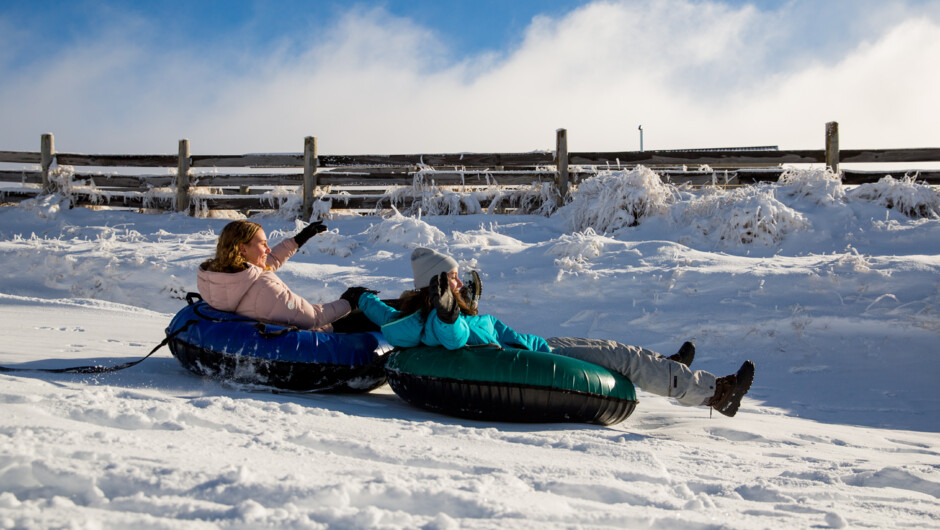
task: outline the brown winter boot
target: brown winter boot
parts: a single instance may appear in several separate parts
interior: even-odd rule
[[[693,342],[685,342],[680,348],[677,353],[667,357],[670,360],[689,366],[692,364],[695,354],[695,348]]]
[[[753,381],[755,371],[755,367],[754,363],[748,360],[741,367],[736,374],[721,377],[716,380],[716,390],[715,395],[705,404],[726,416],[733,417],[740,406],[741,400],[748,391]]]

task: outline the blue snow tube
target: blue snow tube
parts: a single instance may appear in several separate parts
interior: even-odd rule
[[[637,401],[634,384],[623,375],[603,367],[581,360],[549,353],[493,346],[473,347],[451,350],[440,347],[421,346],[392,351],[386,365],[390,387],[399,397],[416,406],[459,417],[488,421],[533,422],[581,422],[611,425],[623,421],[634,411]]]
[[[265,323],[213,308],[191,292],[187,297],[189,304],[177,313],[166,330],[170,350],[183,366],[197,375],[242,383],[263,385],[294,391],[367,392],[386,383],[385,353],[392,349],[379,332],[346,333],[324,333]]]

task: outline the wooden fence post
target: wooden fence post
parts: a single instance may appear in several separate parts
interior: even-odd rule
[[[191,160],[189,140],[187,139],[179,140],[178,163],[176,183],[177,190],[175,202],[175,211],[180,212],[190,210],[190,172]]]
[[[556,186],[558,193],[557,203],[559,207],[563,205],[569,194],[569,183],[567,132],[564,128],[556,130],[556,161],[557,170],[556,181]]]
[[[54,137],[52,133],[47,133],[41,135],[41,162],[42,184],[42,194],[48,194],[52,192],[52,183],[49,177],[50,168],[51,168],[55,154],[54,143]]]
[[[839,134],[837,122],[828,122],[826,125],[826,145],[825,149],[826,153],[826,165],[834,173],[838,173],[840,160],[839,145]]]
[[[317,185],[317,171],[318,167],[317,150],[317,137],[307,136],[304,141],[304,161],[303,184],[303,205],[301,215],[304,221],[309,222],[312,217],[314,196]]]

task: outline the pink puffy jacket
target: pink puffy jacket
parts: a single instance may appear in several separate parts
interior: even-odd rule
[[[273,272],[281,267],[299,248],[293,238],[287,238],[273,248],[267,256],[267,264],[273,270],[264,270],[252,264],[246,270],[236,273],[211,272],[200,267],[197,274],[197,288],[204,300],[215,309],[231,312],[250,318],[263,321],[296,326],[301,328],[327,332],[332,331],[331,323],[349,313],[351,308],[346,300],[338,300],[322,305],[314,305],[291,291]]]

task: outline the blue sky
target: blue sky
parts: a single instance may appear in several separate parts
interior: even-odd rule
[[[637,126],[643,123],[646,149],[776,144],[784,148],[820,148],[825,121],[840,121],[843,148],[940,146],[936,124],[940,76],[931,65],[940,64],[940,0],[837,0],[745,1],[741,0],[503,1],[266,2],[260,1],[173,2],[7,1],[0,4],[0,150],[37,150],[39,134],[54,131],[58,150],[85,152],[172,152],[178,138],[191,138],[194,152],[300,151],[303,135],[318,136],[322,153],[520,151],[552,148],[555,128],[568,128],[572,150],[637,150]]]
[[[286,45],[300,46],[316,38],[316,34],[326,31],[351,10],[383,9],[391,17],[410,18],[416,25],[434,30],[451,60],[486,52],[498,52],[518,45],[527,26],[535,15],[560,16],[588,2],[567,0],[515,1],[484,0],[468,1],[401,0],[370,2],[284,0],[275,2],[238,0],[218,1],[130,1],[120,2],[35,0],[7,2],[5,13],[20,30],[27,30],[31,36],[30,48],[15,57],[20,66],[43,53],[53,53],[68,46],[89,41],[89,32],[120,19],[146,19],[148,28],[139,38],[156,40],[169,36],[175,48],[246,49],[259,53]]]

